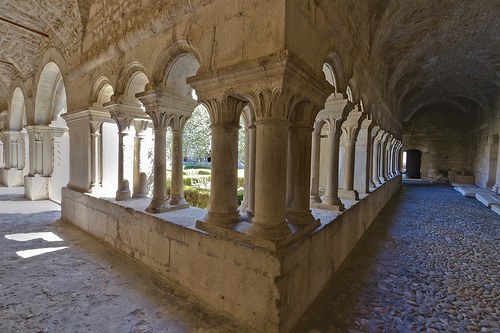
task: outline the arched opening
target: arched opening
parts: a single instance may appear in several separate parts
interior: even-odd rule
[[[319,165],[320,169],[319,176],[319,193],[320,197],[324,196],[326,190],[329,174],[330,166],[329,164],[330,160],[328,152],[332,151],[331,150],[330,145],[330,140],[328,140],[328,136],[330,129],[329,123],[323,122],[318,126],[322,126],[319,130],[320,136],[320,146]]]
[[[421,179],[421,167],[422,151],[415,149],[409,149],[403,153],[403,162],[405,173],[405,178],[416,179]]]
[[[27,126],[30,133],[30,159],[34,161],[30,162],[30,184],[26,190],[26,196],[32,199],[43,199],[45,195],[41,195],[37,185],[42,183],[34,180],[35,177],[45,177],[50,179],[48,187],[48,198],[56,202],[61,202],[61,190],[69,181],[69,137],[67,124],[61,115],[67,112],[67,98],[64,83],[60,69],[54,62],[48,62],[41,73],[37,87],[35,103],[34,126]]]

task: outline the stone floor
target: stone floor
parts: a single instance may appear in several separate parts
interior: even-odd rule
[[[500,217],[478,201],[462,196],[451,187],[423,185],[403,185],[377,218],[372,226],[294,329],[293,333],[360,332],[500,332]],[[56,220],[60,217],[59,207],[51,202],[31,202],[21,199],[22,191],[12,194],[12,189],[0,188],[0,332],[248,332],[244,328],[212,311],[143,266],[111,249],[71,225]],[[46,237],[22,241],[15,234],[45,232],[34,236]],[[35,253],[21,251],[52,248],[53,252],[22,258]]]

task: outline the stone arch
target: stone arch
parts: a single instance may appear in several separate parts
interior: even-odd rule
[[[196,57],[190,53],[179,53],[168,63],[165,69],[165,79],[162,83],[166,90],[180,96],[190,96],[194,99],[196,99],[191,86],[186,83],[186,79],[191,76],[194,76],[200,67],[200,63]]]
[[[161,54],[157,60],[153,72],[152,81],[158,83],[165,83],[169,75],[171,68],[179,58],[183,55],[189,55],[195,58],[198,64],[198,68],[202,67],[203,62],[200,53],[196,47],[191,42],[186,39],[178,39],[178,40],[169,45]]]
[[[370,109],[371,104],[369,101],[368,95],[364,92],[361,94],[360,103],[360,108],[364,115],[370,115],[371,113],[371,107]]]
[[[134,61],[136,60],[130,62],[121,70],[114,94],[116,96],[122,96],[123,99],[128,102],[142,105],[139,100],[134,97],[136,93],[144,91],[146,84],[150,82],[145,66],[138,61]]]
[[[13,131],[21,131],[27,120],[26,116],[25,95],[20,87],[15,87],[10,103],[10,110],[9,129]]]
[[[329,83],[333,85],[335,89],[335,93],[345,91],[344,68],[341,60],[337,53],[331,51],[327,55],[324,61],[323,67],[323,71],[326,77],[325,68],[326,64],[331,71],[334,79],[333,83],[329,81]]]
[[[48,125],[51,121],[56,120],[60,113],[66,112],[67,107],[66,92],[63,78],[59,66],[53,62],[48,62],[44,67],[39,77],[36,92],[35,105],[34,124],[39,125]]]
[[[112,86],[111,82],[107,77],[102,75],[98,77],[93,86],[91,92],[89,103],[90,105],[99,107],[103,107],[103,104],[110,101],[111,97],[114,93],[114,90]]]
[[[346,93],[349,101],[350,101],[355,104],[356,104],[360,101],[359,96],[358,86],[356,81],[354,77],[350,78],[352,79],[349,79],[346,89]]]

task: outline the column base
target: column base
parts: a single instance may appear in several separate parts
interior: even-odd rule
[[[189,205],[185,199],[186,198],[182,195],[183,196],[172,196],[169,200],[169,204],[172,206],[184,205],[186,206],[185,208],[189,207]]]
[[[378,178],[380,183],[381,184],[382,184],[386,182],[387,180],[388,179],[384,177],[380,177]]]
[[[248,234],[267,240],[275,241],[279,241],[285,239],[291,235],[292,235],[292,231],[286,223],[282,223],[278,225],[262,225],[262,223],[257,222],[254,217],[251,226],[247,229]]]
[[[169,204],[168,199],[169,198],[153,198],[150,204],[146,209],[145,211],[152,214],[155,214],[184,209],[189,207],[189,204],[171,205]]]
[[[341,211],[345,210],[345,206],[340,199],[341,198],[335,197],[334,198],[325,196],[322,202],[316,205],[314,208],[316,208],[333,211]]]
[[[321,204],[321,199],[319,195],[311,195],[310,198],[310,204],[311,206],[319,204]]]
[[[359,200],[359,195],[358,191],[354,190],[349,190],[339,189],[338,192],[339,199],[340,198],[351,200]]]
[[[296,226],[301,228],[302,227],[309,226],[315,224],[317,228],[320,224],[320,220],[316,220],[312,214],[311,215],[311,210],[306,210],[308,211],[300,212],[287,212],[286,215],[288,222]]]
[[[12,187],[23,186],[24,184],[24,175],[23,170],[13,169],[9,169],[1,168],[0,171],[0,183],[8,187]]]
[[[25,176],[24,179],[25,197],[30,200],[48,200],[49,198],[50,180],[52,179],[49,177],[45,177],[38,175],[32,176]]]
[[[131,194],[129,190],[117,190],[115,200],[117,201],[121,201],[126,200],[131,198]]]
[[[134,191],[132,198],[137,199],[141,198],[145,198],[148,196],[144,193],[135,193]]]
[[[495,192],[496,193],[497,193],[499,189],[499,185],[497,184],[496,184],[492,187],[491,191]]]
[[[204,222],[208,224],[215,225],[222,227],[230,228],[234,227],[237,223],[241,222],[241,217],[240,219],[239,211],[237,210],[233,212],[214,212],[209,209],[208,214],[204,217]]]

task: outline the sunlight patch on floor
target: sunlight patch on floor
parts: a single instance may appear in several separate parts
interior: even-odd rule
[[[32,257],[46,253],[52,252],[68,248],[70,246],[63,246],[65,247],[60,247],[44,248],[28,250],[21,251],[17,251],[16,254],[21,257],[24,258],[28,258]]]
[[[41,238],[46,241],[51,242],[59,241],[63,241],[64,240],[59,237],[51,232],[37,232],[33,233],[22,233],[7,235],[4,236],[8,239],[9,239],[17,241],[22,241],[22,242],[36,239]]]

